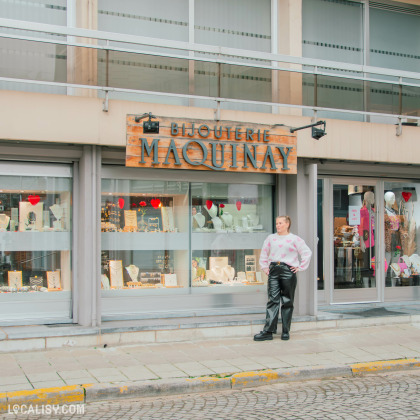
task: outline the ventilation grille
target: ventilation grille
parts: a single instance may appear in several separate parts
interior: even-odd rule
[[[402,6],[393,2],[385,2],[373,1],[369,1],[369,6],[372,8],[389,11],[398,13],[402,13],[416,16],[420,16],[420,7],[408,5],[404,6]]]

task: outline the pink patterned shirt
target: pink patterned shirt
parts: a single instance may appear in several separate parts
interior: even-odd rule
[[[284,235],[279,235],[276,233],[268,236],[264,242],[261,253],[259,263],[262,270],[264,271],[269,268],[270,262],[282,262],[294,267],[298,267],[300,271],[308,269],[312,253],[311,251],[302,238],[291,233]]]

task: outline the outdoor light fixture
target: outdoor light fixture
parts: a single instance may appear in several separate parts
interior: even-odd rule
[[[307,128],[312,127],[312,137],[316,140],[318,140],[328,133],[325,132],[326,125],[326,121],[319,121],[316,123],[296,128],[290,130],[291,133],[294,133],[296,131]],[[319,125],[323,125],[323,128],[314,128]]]
[[[146,133],[159,133],[159,121],[154,121],[150,120],[153,118],[157,118],[150,112],[146,113],[141,116],[136,116],[135,118],[135,122],[139,123],[141,119],[148,117],[148,121],[144,121],[143,124],[143,132]]]

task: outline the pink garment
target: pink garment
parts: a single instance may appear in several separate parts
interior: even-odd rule
[[[389,215],[389,227],[390,229],[395,231],[399,230],[399,220],[400,220],[398,215]]]
[[[287,235],[279,235],[276,233],[268,236],[264,242],[261,253],[259,263],[262,270],[264,271],[269,268],[270,262],[282,262],[294,267],[298,267],[302,271],[307,269],[309,265],[312,253],[311,251],[302,238],[290,233]]]
[[[369,218],[369,210],[365,206],[360,209],[360,224],[358,227],[358,231],[360,238],[363,238],[366,247],[369,248],[374,246],[374,213],[371,209]],[[366,237],[366,233],[363,232],[367,232],[367,239]]]

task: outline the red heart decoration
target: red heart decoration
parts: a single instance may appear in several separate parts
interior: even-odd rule
[[[123,198],[119,198],[118,201],[118,205],[121,210],[124,206],[125,200]]]
[[[241,201],[237,201],[236,204],[236,206],[239,212],[241,209],[242,204]]]
[[[408,192],[403,192],[401,193],[403,198],[404,198],[405,202],[408,202],[409,198],[410,199],[412,195],[412,193]]]
[[[211,200],[207,200],[206,202],[206,206],[208,210],[212,207],[213,203]]]
[[[152,207],[156,209],[160,206],[161,202],[160,199],[152,199],[151,202]]]
[[[30,195],[28,196],[28,200],[32,205],[36,205],[40,200],[40,196],[38,195]]]

